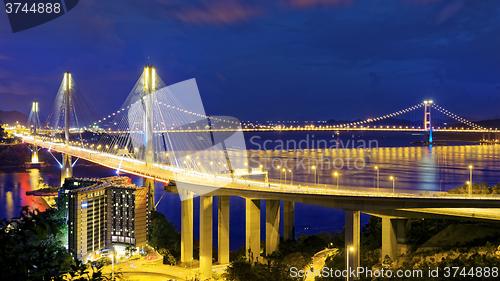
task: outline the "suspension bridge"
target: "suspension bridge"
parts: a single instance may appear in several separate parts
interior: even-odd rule
[[[248,162],[243,131],[310,130],[341,131],[346,130],[427,132],[429,144],[433,142],[432,132],[443,132],[500,133],[497,129],[483,127],[446,110],[432,101],[427,101],[387,115],[344,124],[313,126],[269,126],[244,123],[232,117],[206,115],[196,83],[194,79],[167,86],[161,79],[153,66],[147,65],[123,104],[114,112],[101,119],[91,120],[93,111],[73,79],[70,72],[65,73],[46,123],[42,125],[40,121],[38,103],[33,103],[27,130],[15,133],[32,147],[32,162],[38,162],[38,152],[41,148],[64,155],[61,160],[54,156],[61,168],[61,182],[73,175],[73,166],[79,158],[113,169],[118,173],[127,173],[144,177],[144,187],[149,188],[149,208],[153,211],[157,202],[154,196],[155,181],[167,183],[174,180],[182,200],[182,261],[192,260],[192,227],[184,227],[193,223],[192,208],[193,196],[200,196],[200,217],[209,218],[200,220],[200,272],[205,275],[211,275],[212,253],[212,196],[219,196],[219,214],[227,219],[219,219],[219,229],[227,230],[219,239],[219,263],[229,263],[229,195],[247,197],[247,251],[260,252],[260,199],[266,199],[266,253],[270,254],[277,249],[279,242],[280,199],[284,201],[285,239],[293,239],[294,201],[346,210],[346,245],[354,245],[359,251],[359,210],[374,210],[424,208],[499,208],[500,197],[474,195],[470,188],[467,196],[451,196],[443,193],[438,196],[430,197],[407,193],[358,190],[326,185],[320,187],[315,183],[286,184],[268,179],[267,172],[260,167],[251,167]],[[353,267],[359,265],[359,256],[356,252],[348,260]]]

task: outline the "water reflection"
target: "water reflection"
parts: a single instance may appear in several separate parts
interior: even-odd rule
[[[40,210],[44,210],[49,206],[42,197],[27,196],[25,192],[37,189],[40,177],[40,169],[31,169],[29,170],[18,170],[4,171],[0,172],[0,198],[3,208],[0,209],[1,210],[0,214],[2,218],[9,218],[20,215],[18,214],[22,206],[28,206],[32,209],[36,208]]]
[[[328,150],[286,151],[249,151],[250,164],[253,168],[262,165],[269,173],[269,177],[284,182],[285,174],[289,185],[293,173],[294,183],[314,183],[316,177],[319,185],[324,184],[336,185],[336,178],[333,173],[339,171],[339,185],[345,188],[372,188],[376,186],[376,175],[375,165],[380,169],[380,188],[392,189],[392,182],[388,177],[396,176],[395,186],[397,190],[414,191],[418,192],[427,190],[431,191],[448,190],[464,184],[468,179],[468,165],[474,165],[473,182],[487,182],[492,185],[500,182],[500,162],[500,145],[475,145],[473,146],[440,146],[384,147],[371,151],[351,149],[334,151]],[[282,172],[283,168],[292,171],[290,172]],[[316,172],[313,166],[317,168]]]
[[[6,215],[10,218],[14,216],[13,211],[14,213],[14,207],[12,191],[8,191],[7,193],[6,191],[6,202],[5,206],[7,211]]]

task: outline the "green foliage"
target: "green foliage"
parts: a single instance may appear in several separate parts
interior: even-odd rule
[[[112,261],[110,257],[102,257],[98,259],[94,262],[99,265],[101,264],[105,266],[107,265],[111,265],[112,263]]]
[[[416,247],[421,245],[444,229],[449,225],[458,223],[459,224],[464,222],[460,221],[448,220],[426,219],[417,219],[415,220],[411,220],[411,230],[409,234],[410,236],[410,240],[414,241]]]
[[[384,268],[386,270],[392,270],[392,265],[393,261],[392,260],[389,256],[390,255],[386,255],[383,260],[382,263],[382,268]]]
[[[102,271],[104,264],[97,261],[91,262],[86,264],[79,260],[74,257],[74,262],[71,266],[71,270],[68,272],[71,277],[71,281],[97,281],[112,280],[112,278],[103,274]],[[121,272],[115,272],[115,278],[121,276]],[[65,280],[61,278],[60,280]]]
[[[31,211],[27,207],[23,207],[19,218],[14,218],[10,220],[1,220],[0,225],[0,261],[2,268],[0,272],[0,280],[49,280],[58,276],[69,269],[72,262],[71,255],[69,255],[61,242],[62,240],[60,229],[58,229],[59,221],[53,218],[50,213],[42,213],[37,210]]]
[[[137,250],[137,248],[131,245],[127,246],[125,249],[125,253],[127,257],[129,257],[134,254]]]
[[[174,265],[176,264],[176,260],[175,258],[168,249],[161,248],[163,249],[159,249],[158,252],[160,254],[164,257],[163,262],[163,264]]]
[[[16,166],[18,167],[24,165],[24,163],[28,160],[28,156],[27,149],[23,144],[17,144],[19,145],[9,146],[0,146],[0,166]]]
[[[345,268],[345,248],[343,247],[339,254],[332,256],[331,256],[326,260],[325,265],[326,267],[331,268],[337,270],[344,270]],[[331,277],[316,277],[315,281],[316,280],[322,281],[329,280],[344,280],[346,279],[341,277],[339,278],[334,277],[329,276]]]
[[[252,265],[251,263],[243,259],[241,259],[236,261],[229,265],[226,271],[222,276],[225,280],[238,281],[262,281],[273,280],[277,281],[294,280],[289,274],[289,267],[280,260],[276,260],[272,262],[270,266],[265,265],[257,263]]]
[[[364,251],[372,251],[381,247],[382,245],[381,240],[382,242],[382,219],[375,216],[371,216],[367,224],[362,227],[361,230],[362,235],[361,236],[361,246]]]
[[[164,249],[169,251],[177,260],[180,259],[180,247],[181,239],[180,232],[177,231],[173,223],[167,220],[167,218],[160,212],[152,211],[151,216],[149,244],[156,249]]]
[[[67,232],[65,202],[59,201],[60,209],[50,208],[43,212],[36,210],[31,211],[28,207],[23,207],[19,218],[14,218],[10,220],[1,220],[0,225],[0,263],[2,267],[0,274],[0,280],[53,280],[57,281],[64,280],[70,275],[72,280],[90,280],[94,281],[111,280],[102,274],[102,266],[112,263],[110,258],[102,258],[94,262],[85,264],[69,254],[63,245],[67,240]]]
[[[283,258],[283,262],[288,268],[292,267],[303,268],[309,263],[310,259],[309,257],[309,259],[300,253],[298,252],[293,253],[289,254]]]
[[[485,195],[496,194],[500,193],[500,183],[497,184],[492,186],[488,186],[487,182],[483,181],[482,183],[473,183],[472,188],[472,193],[475,194],[480,194]],[[450,194],[468,194],[468,190],[469,186],[467,183],[463,185],[455,188],[447,192]]]

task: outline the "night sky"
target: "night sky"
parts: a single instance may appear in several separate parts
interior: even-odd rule
[[[46,24],[18,33],[12,33],[6,13],[0,11],[0,110],[18,110],[28,114],[33,98],[39,100],[43,115],[47,115],[66,69],[70,70],[76,83],[94,109],[103,116],[118,109],[138,79],[149,56],[159,75],[168,85],[195,77],[208,115],[231,115],[242,120],[318,120],[367,118],[394,112],[429,99],[457,114],[475,119],[499,117],[500,95],[500,1],[492,0],[283,0],[270,1],[214,0],[204,1],[182,0],[133,0],[101,1],[81,0],[77,6],[67,14]]]

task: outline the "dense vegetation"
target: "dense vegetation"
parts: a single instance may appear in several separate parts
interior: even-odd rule
[[[500,183],[496,184],[497,185],[488,186],[487,182],[483,181],[482,183],[474,183],[472,186],[472,193],[475,194],[481,194],[485,195],[492,194],[500,194]],[[468,184],[464,184],[464,185],[453,189],[448,192],[450,194],[468,194],[468,190],[469,186]]]
[[[383,260],[381,256],[382,227],[381,218],[371,217],[368,223],[362,229],[360,252],[360,266],[372,269],[389,269],[393,271],[402,270],[422,269],[424,273],[428,275],[428,268],[463,267],[488,267],[498,266],[500,259],[500,237],[492,237],[471,241],[467,243],[423,252],[410,252],[393,262],[387,255]],[[337,252],[326,260],[325,266],[337,270],[345,270],[345,246],[343,233],[317,234],[318,235],[300,236],[294,241],[285,241],[280,244],[279,251],[265,257],[268,262],[267,264],[249,263],[244,256],[244,251],[237,251],[241,254],[228,268],[222,279],[237,281],[264,280],[288,280],[297,279],[290,276],[290,268],[294,267],[305,270],[309,269],[312,256],[326,247],[337,248]],[[434,236],[452,224],[464,224],[464,221],[444,220],[429,220],[419,219],[411,221],[410,242],[415,249]],[[316,280],[345,280],[345,278],[325,277],[317,277]],[[470,280],[470,276],[461,276],[457,276],[452,280]],[[445,278],[442,271],[440,277],[432,278],[434,280],[450,280],[450,277]],[[399,278],[396,280],[413,280],[412,278]],[[364,277],[360,280],[374,280]],[[476,224],[468,222],[472,228]],[[426,280],[421,277],[415,280]]]
[[[164,255],[164,263],[167,264],[175,265],[180,258],[181,252],[181,239],[180,232],[176,230],[175,226],[172,222],[168,221],[164,214],[160,213],[161,212],[152,211],[151,216],[151,222],[149,228],[149,245],[157,250],[159,254]]]
[[[294,280],[297,278],[292,278],[289,271],[291,267],[304,268],[310,263],[313,256],[318,252],[327,248],[339,248],[344,246],[344,233],[331,232],[333,233],[323,233],[315,235],[302,235],[293,240],[282,241],[279,246],[279,250],[269,255],[261,257],[267,260],[267,264],[255,263],[249,262],[245,257],[245,252],[240,250],[237,251],[240,255],[236,257],[232,256],[235,260],[228,268],[226,273],[222,277],[228,280],[240,281],[267,280]]]
[[[0,146],[0,166],[6,167],[7,166],[16,167],[21,166],[28,160],[28,156],[27,149],[23,144],[16,144],[18,145],[8,146]]]
[[[0,272],[0,280],[71,280],[110,280],[101,271],[103,264],[94,263],[84,264],[69,253],[64,246],[67,240],[66,210],[62,208],[50,208],[45,211],[31,210],[23,206],[19,217],[0,221],[0,261],[2,268]],[[65,202],[59,202],[62,207]]]

